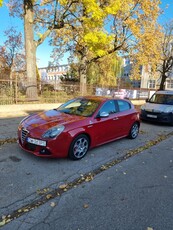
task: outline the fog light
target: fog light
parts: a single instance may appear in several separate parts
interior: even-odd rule
[[[40,154],[45,155],[51,155],[50,151],[44,148],[40,150]]]

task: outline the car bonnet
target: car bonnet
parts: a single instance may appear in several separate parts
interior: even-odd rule
[[[62,113],[57,110],[50,110],[48,111],[47,111],[36,114],[33,115],[24,120],[23,124],[21,125],[24,127],[29,131],[34,131],[38,130],[42,133],[51,128],[58,125],[63,125],[75,122],[86,119],[86,117],[79,116]]]
[[[144,109],[149,112],[156,112],[160,113],[165,111],[165,109],[169,107],[173,107],[173,105],[158,104],[152,103],[146,103]]]

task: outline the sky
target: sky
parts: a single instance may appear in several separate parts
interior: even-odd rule
[[[15,26],[16,30],[21,31],[23,34],[23,21],[17,18],[10,17],[9,15],[8,8],[7,8],[5,2],[2,8],[1,6],[0,9],[0,46],[3,45],[5,38],[3,35],[5,30],[6,30],[13,26],[14,28]],[[38,67],[47,67],[49,61],[52,61],[50,57],[52,48],[48,45],[48,39],[46,39],[46,41],[37,48],[37,61]],[[173,20],[173,0],[161,0],[162,4],[161,3],[161,7],[164,11],[164,12],[159,18],[159,23],[162,24],[163,24],[170,21],[171,20]],[[67,53],[62,60],[59,60],[59,64],[68,64],[67,60],[68,56]],[[5,0],[4,0],[4,2],[7,1]]]

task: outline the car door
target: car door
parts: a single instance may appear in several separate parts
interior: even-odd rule
[[[117,112],[117,108],[115,102],[115,100],[108,100],[110,101],[106,101],[100,109],[96,117],[95,118],[95,123],[94,127],[95,133],[95,140],[97,144],[102,144],[114,139],[119,136],[119,133],[121,128],[119,124],[117,116],[116,117]],[[100,116],[103,112],[109,114],[109,116],[107,117],[100,117]]]
[[[122,100],[116,100],[117,105],[118,107],[118,111],[116,115],[117,115],[118,121],[121,128],[119,134],[121,136],[128,135],[129,132],[132,124],[134,121],[133,117],[134,113],[131,109],[131,105],[128,101]]]

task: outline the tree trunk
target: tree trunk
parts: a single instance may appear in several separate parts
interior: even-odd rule
[[[26,59],[26,63],[27,83],[27,87],[26,96],[28,100],[38,100],[37,84],[36,75],[36,44],[34,40],[33,23],[34,16],[33,9],[33,5],[32,0],[24,0],[24,11],[25,13],[24,18],[25,38],[25,45]]]
[[[86,78],[87,72],[87,58],[85,54],[84,54],[81,59],[80,64],[79,72],[80,80],[80,91],[81,95],[86,95],[87,91],[87,76]]]
[[[167,77],[166,77],[163,73],[161,77],[161,81],[160,85],[159,90],[164,90],[165,88],[165,82]]]

